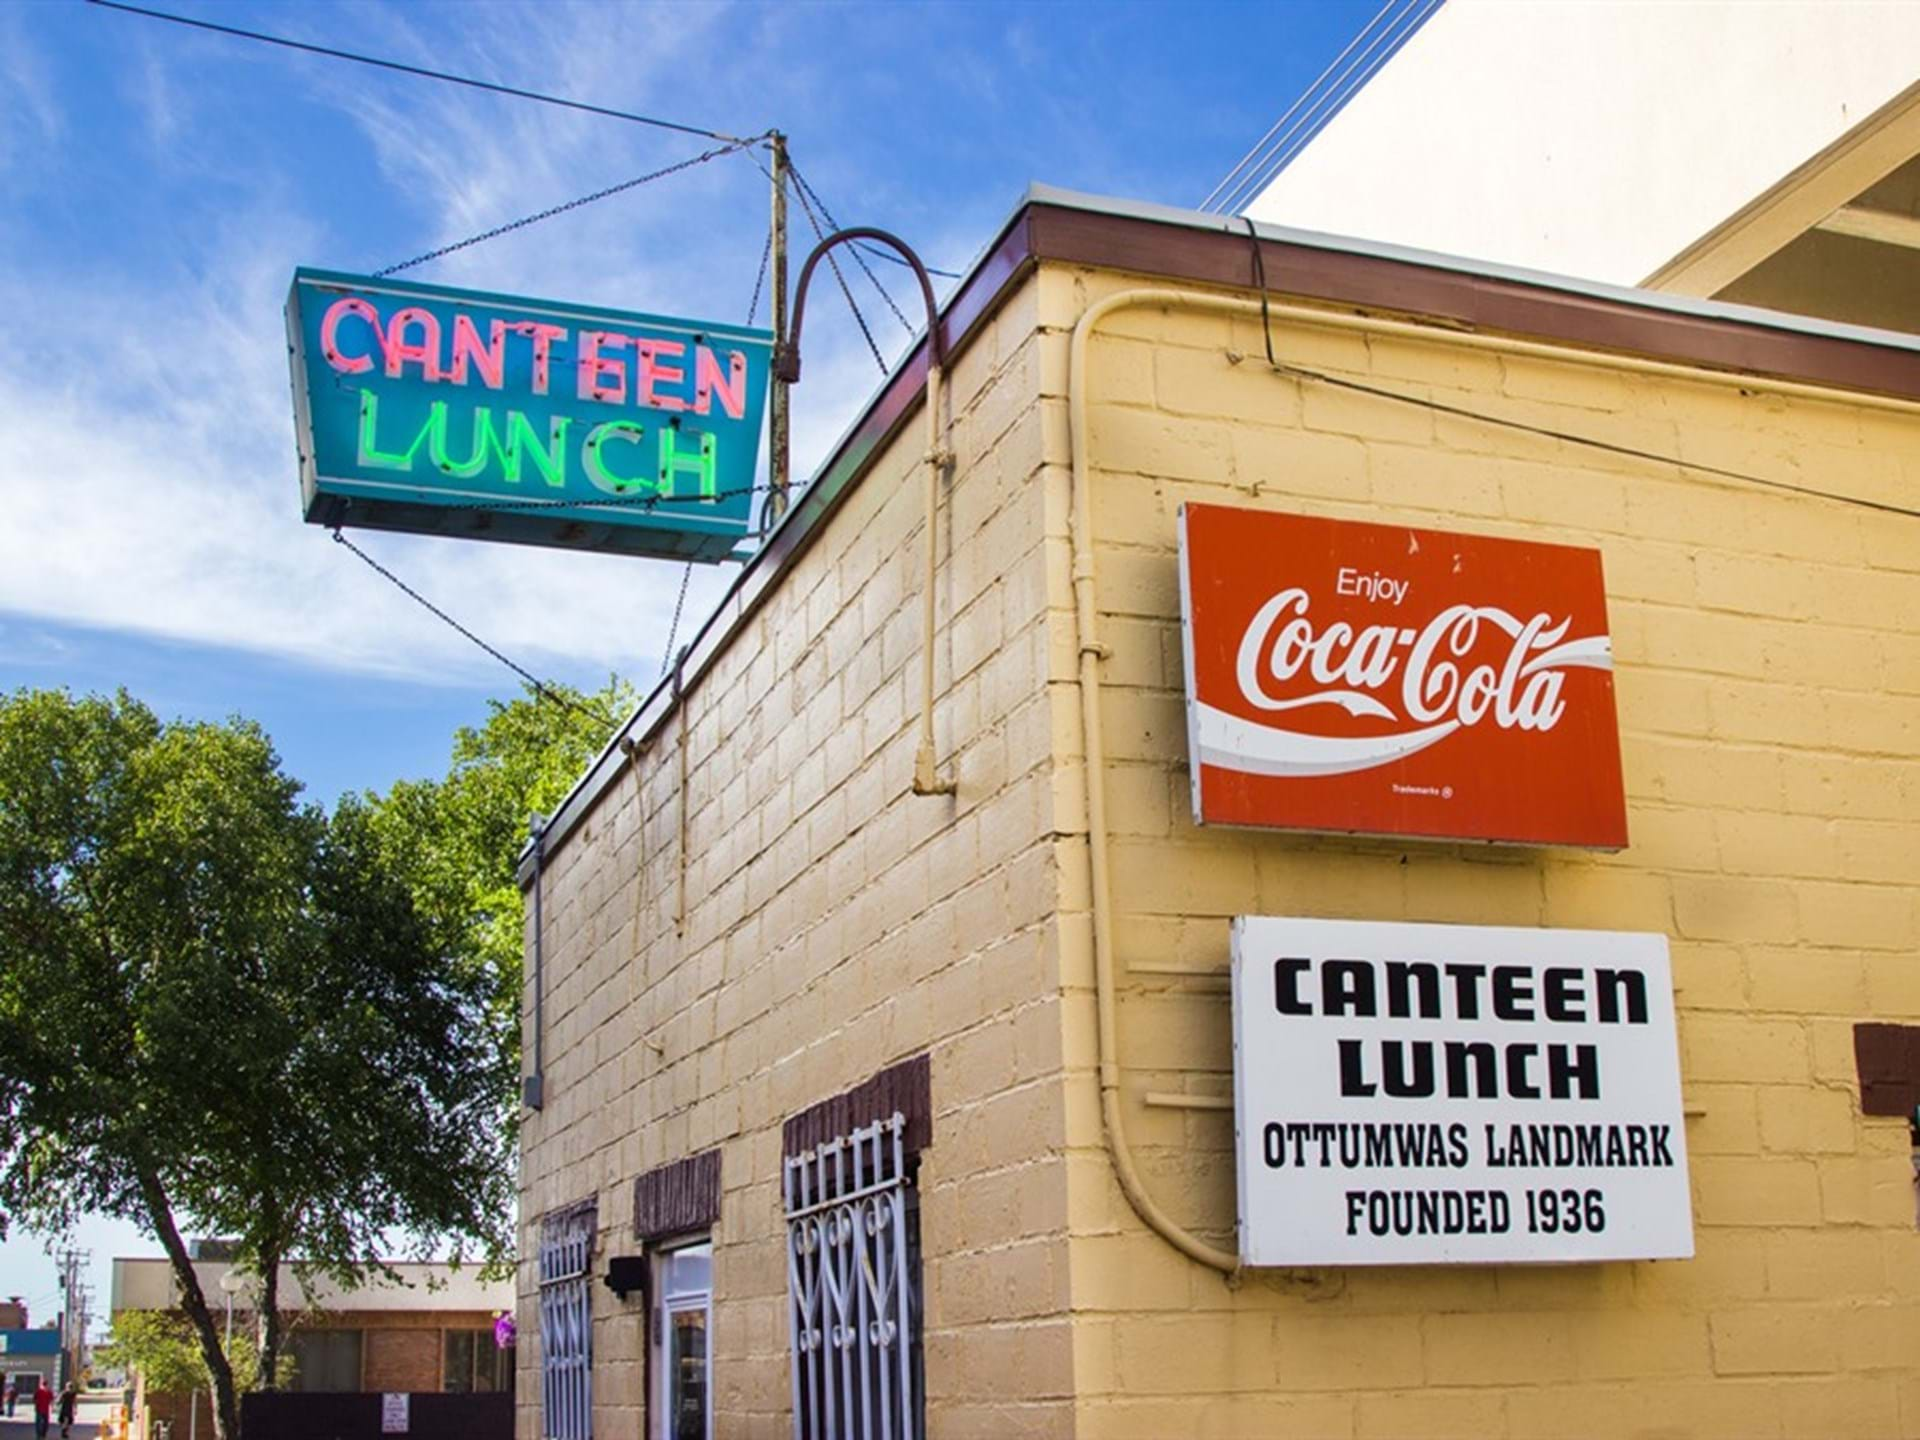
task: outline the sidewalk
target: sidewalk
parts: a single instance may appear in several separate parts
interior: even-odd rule
[[[82,1397],[72,1434],[73,1440],[95,1440],[98,1430],[98,1421],[109,1414],[114,1402],[104,1398]],[[30,1440],[35,1431],[31,1407],[23,1404],[17,1408],[15,1415],[10,1419],[0,1416],[0,1440]],[[59,1434],[58,1423],[50,1425],[49,1435],[56,1438]]]

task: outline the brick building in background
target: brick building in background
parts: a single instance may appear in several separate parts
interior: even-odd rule
[[[1914,338],[1282,231],[1036,189],[958,287],[945,312],[953,466],[938,488],[933,631],[924,632],[924,350],[892,376],[661,687],[578,785],[527,857],[526,1055],[543,1070],[521,1134],[520,1437],[1432,1435],[1920,1433],[1911,1109],[1920,1077],[1904,1035],[1857,1025],[1920,1022],[1920,354]],[[1655,1262],[1238,1269],[1229,927],[1242,915],[1654,933],[1670,943],[1694,1256]],[[1603,561],[1629,841],[1618,852],[1196,827],[1191,808],[1177,523],[1190,502],[1598,549]],[[938,794],[913,794],[920,647],[933,646]],[[864,1392],[868,1413],[825,1412]]]
[[[305,1289],[285,1266],[278,1287],[287,1328],[286,1349],[296,1369],[288,1388],[307,1393],[494,1391],[512,1388],[512,1353],[495,1348],[494,1317],[513,1302],[510,1282],[480,1280],[471,1267],[395,1262],[401,1285],[374,1283],[348,1292],[321,1278]],[[113,1263],[111,1309],[115,1316],[131,1311],[177,1311],[178,1297],[170,1262],[164,1259],[116,1258]],[[137,1373],[126,1382],[134,1394],[130,1435],[145,1440],[155,1422],[173,1423],[176,1440],[188,1433],[190,1399],[197,1402],[201,1426],[211,1435],[212,1409],[206,1391],[193,1397],[150,1393]],[[195,1259],[202,1290],[221,1321],[227,1294],[221,1283],[233,1270],[225,1259]],[[235,1289],[233,1318],[237,1332],[253,1325],[250,1285]]]

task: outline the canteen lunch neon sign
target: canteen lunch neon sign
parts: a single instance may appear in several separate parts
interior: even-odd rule
[[[306,516],[311,521],[687,558],[722,559],[749,530],[771,345],[769,332],[303,269],[296,273],[287,313]]]

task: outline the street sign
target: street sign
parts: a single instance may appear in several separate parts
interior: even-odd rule
[[[753,527],[756,470],[771,351],[768,331],[307,269],[296,270],[286,312],[304,513],[309,522],[707,561],[725,558]]]
[[[1692,1217],[1667,938],[1640,933],[1244,917],[1234,921],[1232,986],[1240,1255],[1251,1266],[1291,1266],[1590,1261],[1687,1257],[1693,1254]]]
[[[1601,556],[1593,549],[1189,503],[1180,512],[1182,606],[1193,803],[1198,823],[1619,849],[1628,839]]]
[[[410,1394],[388,1392],[382,1394],[382,1434],[410,1434]]]

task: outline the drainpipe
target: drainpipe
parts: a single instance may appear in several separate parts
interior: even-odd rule
[[[954,794],[956,781],[940,778],[937,773],[933,719],[934,699],[934,663],[932,643],[935,623],[934,575],[937,563],[936,522],[941,472],[954,461],[951,449],[945,442],[941,410],[944,358],[937,309],[928,272],[915,252],[891,233],[867,226],[839,230],[821,240],[804,262],[796,289],[791,334],[777,339],[772,370],[776,380],[788,385],[797,384],[801,371],[800,341],[807,291],[813,271],[822,257],[834,246],[863,238],[886,244],[898,252],[914,271],[921,289],[927,317],[928,372],[925,405],[927,417],[927,448],[923,457],[925,465],[925,504],[922,613],[920,736],[911,790],[916,795]]]
[[[523,1078],[523,1104],[537,1112],[544,1109],[544,964],[543,885],[544,847],[547,818],[536,814],[530,818],[529,828],[534,844],[533,894],[534,908],[533,972],[534,1030],[533,1040],[534,1060],[532,1073]]]

